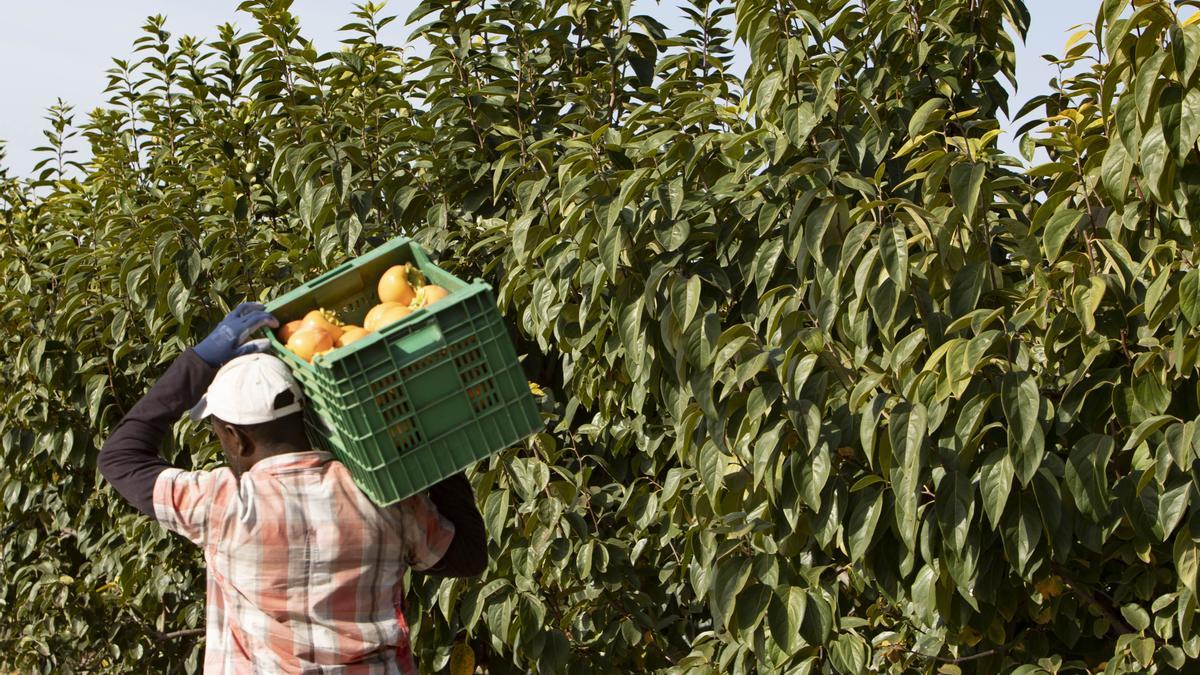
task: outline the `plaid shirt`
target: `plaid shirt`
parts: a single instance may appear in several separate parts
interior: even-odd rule
[[[257,674],[324,673],[386,675],[416,673],[405,616],[403,575],[408,567],[424,570],[441,560],[454,536],[454,525],[441,516],[425,492],[388,508],[377,507],[357,489],[345,467],[325,452],[312,451],[274,456],[257,463],[239,479],[227,468],[205,471],[162,470],[153,486],[153,508],[158,522],[203,547],[207,569],[207,597],[205,673]]]

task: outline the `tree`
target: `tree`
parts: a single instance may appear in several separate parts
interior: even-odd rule
[[[267,299],[399,232],[416,236],[456,274],[488,278],[519,334],[529,376],[543,387],[547,431],[477,467],[472,476],[491,537],[489,573],[477,580],[412,579],[415,641],[426,668],[444,668],[453,643],[467,641],[490,673],[670,670],[674,672],[1141,672],[1179,668],[1200,654],[1194,618],[1200,547],[1196,371],[1200,294],[1195,248],[1200,29],[1163,0],[1105,0],[1093,27],[1070,38],[1056,92],[1029,102],[1023,148],[1049,159],[1028,169],[995,146],[1015,69],[1013,45],[1030,20],[1019,0],[692,1],[683,8],[693,26],[676,36],[628,3],[428,1],[408,18],[431,52],[411,58],[378,37],[390,19],[373,3],[355,10],[342,50],[321,55],[303,36],[285,0],[244,2],[258,29],[242,34],[225,25],[214,42],[171,38],[161,17],[150,18],[133,57],[110,70],[110,103],[77,127],[67,107],[52,109],[46,163],[28,180],[0,173],[0,297],[10,331],[0,343],[4,461],[0,474],[0,666],[47,672],[194,670],[202,643],[202,570],[195,552],[137,516],[95,479],[95,448],[151,378],[242,298]],[[216,443],[200,428],[181,420],[167,455],[199,467],[215,463]],[[731,40],[747,42],[753,62],[744,79],[729,70]],[[75,129],[89,142],[92,159],[73,168],[64,151]]]

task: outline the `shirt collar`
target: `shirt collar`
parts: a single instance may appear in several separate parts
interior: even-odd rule
[[[264,472],[269,473],[286,470],[313,468],[332,460],[332,454],[326,451],[312,450],[310,451],[286,453],[266,458],[255,463],[248,473]]]

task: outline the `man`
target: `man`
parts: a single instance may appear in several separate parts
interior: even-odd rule
[[[162,377],[119,423],[100,452],[101,473],[135,508],[203,548],[207,570],[206,673],[323,673],[387,675],[416,673],[405,620],[403,576],[407,568],[447,576],[475,576],[487,567],[484,528],[470,485],[460,473],[390,508],[377,507],[353,484],[346,468],[327,453],[312,450],[304,433],[301,390],[283,361],[266,354],[267,339],[246,341],[255,330],[279,324],[259,303],[242,303],[205,340],[176,359]],[[209,417],[229,466],[207,471],[185,471],[171,466],[157,454],[170,425],[190,408],[192,420]]]

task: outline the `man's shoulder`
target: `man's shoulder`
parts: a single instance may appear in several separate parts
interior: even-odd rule
[[[230,468],[226,466],[220,466],[209,469],[187,470],[176,467],[170,467],[163,470],[157,477],[156,482],[168,481],[178,483],[202,484],[210,489],[227,484],[231,485],[236,484],[237,480]]]

